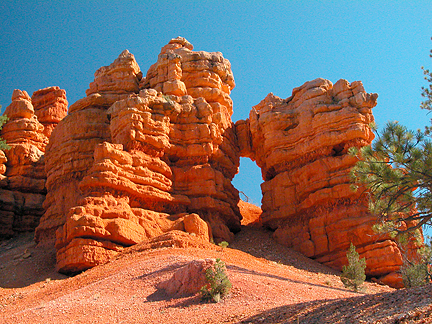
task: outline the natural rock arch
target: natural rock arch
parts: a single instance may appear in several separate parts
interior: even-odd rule
[[[36,230],[36,242],[57,247],[57,268],[64,272],[77,272],[104,262],[128,246],[172,230],[183,230],[207,240],[231,241],[240,227],[239,194],[231,182],[238,170],[240,156],[252,158],[261,169],[264,180],[261,223],[275,231],[274,237],[280,242],[338,270],[346,261],[345,253],[351,242],[356,245],[361,256],[367,259],[367,275],[381,277],[391,273],[391,279],[402,263],[401,253],[395,242],[372,231],[373,217],[368,213],[366,197],[350,190],[349,171],[357,160],[347,154],[348,148],[368,145],[374,137],[369,125],[373,120],[371,109],[376,105],[377,95],[366,93],[361,82],[338,81],[334,85],[328,80],[316,79],[294,89],[291,97],[282,99],[270,94],[250,111],[249,119],[232,123],[233,104],[229,95],[235,84],[230,63],[221,53],[195,52],[192,45],[180,36],[163,47],[157,61],[144,76],[133,55],[126,50],[110,65],[99,69],[84,98],[71,105],[65,118],[67,103],[64,91],[57,87],[39,90],[31,99],[26,93],[14,92],[12,105],[5,110],[13,116],[0,135],[6,138],[24,124],[23,134],[34,134],[20,143],[9,143],[24,147],[36,146],[43,157],[24,170],[46,167],[46,199],[44,189],[37,192],[45,211]],[[14,187],[13,155],[0,156],[0,191],[28,192],[28,188]],[[4,200],[0,208],[1,221],[15,217]],[[14,231],[7,226],[8,235]]]
[[[402,263],[402,255],[396,244],[389,236],[376,233],[371,229],[376,220],[368,211],[368,198],[360,191],[351,191],[350,170],[356,162],[356,158],[348,154],[349,147],[361,147],[370,144],[374,136],[369,126],[373,121],[372,108],[376,106],[377,94],[367,94],[361,82],[350,83],[345,80],[340,80],[333,85],[329,80],[316,79],[294,89],[291,97],[283,99],[270,94],[251,110],[249,119],[236,122],[236,129],[241,155],[253,159],[261,169],[264,182],[261,186],[263,194],[261,224],[274,230],[274,238],[281,243],[295,249],[307,256],[336,269],[340,269],[346,262],[346,252],[351,242],[356,246],[361,256],[367,259],[367,275],[377,277],[385,276],[398,270]],[[386,278],[395,278],[393,274]]]

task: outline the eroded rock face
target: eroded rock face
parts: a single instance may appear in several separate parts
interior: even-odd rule
[[[278,241],[338,270],[346,263],[346,253],[351,241],[367,262],[367,275],[381,277],[382,282],[396,282],[398,277],[394,274],[402,263],[402,256],[395,242],[388,237],[375,234],[371,229],[376,220],[368,214],[367,197],[350,190],[349,172],[357,160],[346,153],[350,147],[361,147],[371,143],[374,135],[368,125],[373,121],[371,109],[376,105],[377,94],[366,94],[361,82],[350,83],[341,79],[335,84],[323,79],[313,80],[294,90],[291,97],[282,99],[270,94],[252,110],[248,119],[232,123],[233,104],[229,94],[235,85],[230,63],[220,53],[196,52],[184,38],[178,37],[163,47],[156,63],[152,65],[144,78],[133,55],[126,50],[110,65],[99,69],[84,98],[71,105],[66,117],[67,103],[64,90],[52,87],[36,91],[31,98],[24,92],[16,90],[6,113],[10,119],[0,134],[12,148],[4,153],[0,151],[0,237],[34,228],[45,210],[35,234],[36,242],[57,248],[57,268],[63,272],[78,272],[107,261],[128,246],[173,233],[189,233],[202,241],[231,241],[240,228],[239,192],[230,184],[239,167],[239,156],[250,157],[260,166],[264,180],[262,210],[240,205],[243,210],[248,208],[250,216],[243,224],[272,227]]]
[[[44,135],[49,138],[53,130],[62,119],[67,115],[67,111],[68,103],[66,97],[66,91],[56,86],[54,87],[50,87],[33,92],[32,98],[31,98],[35,113],[37,117],[39,122],[44,126]]]
[[[36,231],[36,242],[41,243],[49,243],[53,245],[56,238],[56,230],[65,224],[67,214],[72,207],[78,206],[80,201],[85,198],[79,188],[79,183],[89,172],[93,165],[94,159],[94,152],[97,145],[111,140],[107,110],[113,103],[138,91],[138,84],[140,76],[139,68],[133,55],[126,50],[109,66],[100,68],[95,74],[95,80],[90,84],[90,88],[86,91],[87,97],[79,100],[69,107],[68,115],[63,119],[52,133],[46,154],[47,190],[47,196],[44,204],[45,212]]]
[[[168,102],[176,105],[177,115],[170,117],[170,147],[166,153],[172,169],[174,191],[187,196],[191,201],[187,211],[197,213],[210,223],[215,241],[232,241],[234,232],[239,231],[241,217],[237,204],[239,200],[238,191],[231,185],[231,180],[238,171],[239,157],[237,139],[231,119],[233,104],[229,95],[235,85],[230,63],[220,53],[194,52],[192,45],[183,38],[179,37],[172,40],[162,49],[157,61],[149,70],[145,78],[141,82],[143,87],[157,90],[169,95]]]
[[[125,51],[111,65],[98,70],[85,98],[70,106],[69,113],[52,133],[46,156],[47,185],[48,193],[44,206],[46,211],[36,232],[36,240],[41,243],[53,242],[55,232],[58,269],[63,272],[77,272],[104,262],[124,248],[173,230],[186,231],[204,240],[231,241],[234,232],[240,229],[240,214],[237,206],[238,192],[230,182],[238,170],[239,156],[232,120],[232,103],[229,94],[234,84],[229,62],[219,53],[193,52],[192,47],[184,38],[176,38],[163,48],[158,60],[144,78],[132,54]]]
[[[377,95],[366,93],[361,82],[349,83],[345,80],[340,80],[335,84],[323,79],[315,79],[294,90],[291,97],[282,99],[270,94],[260,103],[251,110],[249,120],[237,122],[236,126],[242,155],[250,157],[261,167],[264,181],[262,185],[263,196],[261,220],[263,224],[275,230],[274,236],[279,242],[295,249],[306,255],[334,268],[340,269],[346,262],[346,252],[351,242],[356,246],[361,257],[366,257],[368,275],[381,276],[397,270],[402,263],[401,254],[396,244],[387,237],[378,235],[372,231],[372,225],[377,221],[368,212],[368,198],[351,190],[350,171],[357,159],[346,153],[350,147],[360,147],[370,144],[374,136],[369,126],[373,119],[371,110],[376,104]]]
[[[25,91],[15,90],[12,96],[12,102],[6,109],[4,113],[9,119],[2,129],[0,135],[11,148],[0,153],[0,238],[8,237],[18,232],[35,230],[43,213],[42,204],[45,198],[46,191],[45,186],[46,174],[44,168],[44,154],[50,132],[65,115],[67,107],[65,92],[56,87],[36,91],[33,95],[37,99],[33,101]]]

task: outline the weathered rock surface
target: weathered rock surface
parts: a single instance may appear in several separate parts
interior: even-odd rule
[[[35,229],[43,212],[42,204],[45,198],[45,185],[46,175],[44,169],[44,153],[50,131],[65,114],[67,103],[64,91],[56,87],[36,91],[33,96],[36,100],[34,102],[25,91],[15,90],[12,96],[12,102],[6,109],[4,113],[9,119],[2,129],[0,135],[11,148],[0,153],[0,238],[11,236],[17,232],[30,231]],[[41,123],[40,117],[45,124]],[[55,112],[51,107],[55,107]]]
[[[262,213],[262,209],[259,207],[253,204],[240,200],[238,205],[241,213],[242,217],[241,225],[246,226],[253,226],[258,227],[262,226],[260,219]]]
[[[95,81],[90,84],[90,88],[86,92],[88,96],[79,100],[69,107],[68,115],[63,119],[52,133],[46,154],[47,190],[47,196],[44,204],[45,212],[36,231],[36,241],[40,243],[47,243],[54,244],[56,230],[66,222],[66,216],[71,208],[76,206],[84,197],[79,188],[79,183],[88,173],[93,165],[95,147],[99,144],[110,140],[109,122],[106,111],[116,101],[126,97],[134,91],[138,91],[138,84],[140,75],[138,66],[133,55],[125,51],[109,66],[100,68],[95,74]]]
[[[239,156],[236,136],[231,118],[233,104],[229,95],[235,85],[230,63],[220,53],[194,52],[192,45],[181,37],[172,40],[162,49],[157,62],[151,66],[146,76],[141,82],[142,87],[162,91],[167,97],[168,105],[173,105],[178,113],[170,117],[170,145],[166,153],[172,169],[174,191],[187,196],[191,202],[187,208],[189,212],[197,213],[210,223],[215,242],[233,240],[233,232],[240,230],[240,214],[237,204],[239,200],[238,192],[230,182],[238,171]]]
[[[0,150],[0,183],[2,183],[1,181],[6,178],[5,177],[4,175],[6,171],[6,167],[5,162],[6,164],[7,160],[6,156],[2,150]]]
[[[170,295],[175,297],[191,295],[198,293],[202,287],[206,285],[207,283],[205,275],[206,270],[211,267],[215,264],[215,259],[206,259],[204,260],[194,260],[185,265],[179,269],[173,274],[171,278],[167,280],[160,283],[158,287],[159,289],[163,289]]]
[[[239,158],[233,124],[231,120],[232,104],[229,94],[234,84],[229,62],[219,53],[193,52],[190,44],[184,38],[176,38],[163,48],[158,60],[144,78],[132,54],[125,50],[110,66],[100,68],[86,93],[87,97],[70,106],[68,116],[62,120],[52,133],[46,155],[47,186],[48,192],[44,205],[46,211],[36,232],[36,240],[42,244],[55,241],[58,269],[63,272],[77,272],[107,261],[124,248],[173,230],[182,230],[208,241],[213,238],[217,241],[232,241],[234,231],[239,231],[241,217],[238,207],[238,192],[230,182],[238,170]]]
[[[341,79],[335,84],[323,79],[313,80],[294,90],[291,97],[282,99],[270,94],[250,112],[249,119],[239,121],[234,125],[231,119],[233,104],[229,94],[235,85],[230,63],[220,53],[196,52],[187,40],[179,36],[163,47],[156,63],[152,65],[144,77],[133,55],[126,50],[110,65],[97,70],[84,98],[71,105],[66,117],[67,102],[64,90],[54,87],[37,90],[30,99],[26,92],[16,90],[5,113],[10,119],[0,134],[12,148],[0,155],[0,238],[18,231],[34,229],[44,211],[35,234],[36,242],[57,248],[57,268],[63,272],[77,272],[105,262],[127,247],[175,231],[187,232],[203,241],[232,241],[235,232],[240,231],[241,209],[251,216],[241,224],[270,227],[278,241],[338,270],[346,263],[346,252],[351,241],[367,262],[367,274],[395,286],[399,278],[395,273],[402,263],[402,255],[395,242],[371,231],[375,220],[368,212],[366,197],[350,189],[349,171],[357,160],[346,153],[350,147],[361,147],[371,143],[374,135],[368,125],[373,121],[371,109],[376,105],[377,95],[366,93],[361,82],[350,83]],[[238,169],[240,155],[257,161],[264,178],[262,208],[239,203],[239,194],[231,182]]]
[[[263,196],[261,220],[263,224],[275,230],[274,236],[279,242],[295,249],[306,255],[334,268],[340,269],[346,262],[346,252],[351,242],[356,246],[360,256],[366,258],[368,275],[378,277],[396,271],[402,263],[401,254],[395,243],[387,237],[378,235],[371,229],[376,220],[369,214],[367,198],[358,192],[352,192],[349,172],[357,160],[346,153],[350,147],[360,147],[370,144],[374,136],[369,126],[373,119],[371,110],[376,104],[377,95],[366,93],[361,82],[349,83],[345,80],[340,80],[335,84],[323,79],[315,79],[294,90],[291,97],[282,99],[270,94],[260,103],[252,109],[248,120],[236,122],[237,133],[242,156],[251,157],[261,168],[264,181],[262,185]]]
[[[37,117],[39,122],[44,126],[44,135],[49,138],[53,130],[62,119],[67,115],[67,111],[68,103],[66,97],[66,91],[56,86],[54,87],[50,87],[33,92],[32,98],[31,98],[35,113]]]

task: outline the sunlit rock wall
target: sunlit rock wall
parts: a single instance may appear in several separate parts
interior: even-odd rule
[[[346,253],[351,242],[356,246],[361,257],[366,257],[368,275],[381,276],[397,270],[402,263],[401,254],[395,242],[384,236],[376,234],[371,228],[377,220],[368,213],[368,198],[359,191],[355,192],[351,189],[350,170],[358,160],[347,153],[350,147],[362,147],[370,144],[374,137],[373,133],[369,126],[373,120],[372,109],[376,104],[377,95],[366,93],[361,82],[350,83],[345,80],[340,80],[334,85],[328,80],[316,79],[294,89],[291,97],[283,99],[270,94],[261,102],[252,109],[248,120],[236,122],[241,154],[251,158],[261,167],[264,182],[261,187],[263,192],[261,221],[265,225],[275,230],[274,237],[281,243],[300,251],[305,255],[339,270],[346,261]]]
[[[0,135],[11,148],[0,152],[0,239],[9,237],[17,233],[35,230],[44,211],[42,206],[46,192],[45,186],[46,176],[44,169],[44,154],[50,132],[66,114],[67,108],[67,102],[65,92],[57,87],[53,87],[36,91],[33,95],[34,101],[25,91],[15,90],[12,96],[12,102],[5,110],[4,115],[8,116],[8,121],[3,126]],[[49,120],[49,126],[44,122]]]
[[[48,192],[44,205],[46,211],[36,232],[36,239],[41,244],[55,242],[58,269],[63,272],[77,272],[107,261],[124,248],[171,230],[183,230],[208,240],[233,240],[233,232],[240,230],[240,215],[238,207],[238,192],[230,182],[238,170],[239,154],[233,124],[231,120],[232,104],[229,93],[235,85],[229,63],[220,53],[192,52],[192,45],[182,38],[172,39],[163,49],[156,62],[144,78],[132,54],[125,50],[111,65],[99,69],[84,98],[69,107],[69,113],[52,132],[46,155],[47,188]]]

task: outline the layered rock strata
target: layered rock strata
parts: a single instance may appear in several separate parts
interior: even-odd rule
[[[151,66],[145,78],[141,83],[144,88],[151,88],[169,95],[168,100],[181,106],[179,113],[171,122],[170,140],[171,146],[166,153],[172,169],[174,191],[188,196],[191,201],[187,211],[198,213],[210,223],[215,241],[232,241],[234,232],[240,230],[240,221],[241,217],[237,204],[239,200],[238,192],[231,183],[239,168],[239,156],[236,136],[231,118],[233,111],[233,104],[229,95],[235,84],[230,63],[221,53],[194,52],[192,45],[183,38],[178,37],[162,48],[156,63]]]
[[[184,38],[176,38],[163,48],[158,60],[144,78],[132,54],[125,51],[111,65],[98,70],[85,98],[78,101],[69,108],[69,114],[53,131],[47,150],[47,197],[44,205],[46,212],[36,232],[36,240],[43,244],[55,240],[58,269],[63,272],[77,272],[104,262],[126,247],[173,230],[186,231],[205,240],[228,241],[234,237],[232,232],[240,229],[240,215],[237,205],[238,193],[230,183],[238,169],[239,159],[233,124],[231,120],[232,104],[229,94],[234,85],[229,63],[220,53],[192,52],[192,46]]]
[[[240,147],[242,156],[251,157],[261,168],[264,181],[261,187],[263,192],[261,221],[265,225],[275,230],[274,236],[279,242],[295,249],[307,256],[339,270],[346,261],[346,252],[351,242],[356,246],[360,256],[366,258],[368,275],[379,277],[399,269],[402,262],[401,254],[395,242],[384,236],[380,236],[373,232],[372,227],[376,220],[369,214],[367,197],[351,190],[350,170],[356,162],[355,158],[348,154],[349,147],[360,147],[370,144],[374,136],[369,124],[374,121],[371,109],[376,105],[377,95],[366,93],[361,82],[349,83],[345,80],[340,80],[335,84],[323,79],[315,79],[294,90],[291,97],[282,99],[270,94],[252,110],[248,120],[236,122]]]
[[[46,191],[45,186],[46,175],[44,169],[44,153],[50,131],[66,114],[67,104],[65,92],[56,87],[36,91],[33,96],[37,97],[35,103],[25,91],[15,90],[12,96],[12,102],[6,109],[4,115],[8,116],[8,120],[1,130],[0,135],[11,148],[0,153],[0,174],[2,174],[0,181],[0,238],[8,237],[18,232],[35,230],[43,213],[42,204],[45,198]],[[56,110],[55,118],[48,117]],[[48,121],[46,125],[40,122],[39,117],[44,121]],[[51,89],[57,91],[52,94]],[[44,106],[39,110],[42,102]]]
[[[68,115],[60,122],[51,135],[49,144],[46,151],[46,162],[45,169],[47,173],[47,195],[44,204],[45,212],[37,229],[35,237],[38,243],[48,243],[53,245],[56,239],[56,230],[65,224],[67,214],[71,208],[76,206],[84,197],[79,188],[79,183],[89,172],[94,162],[94,152],[97,145],[106,141],[111,142],[107,110],[114,102],[139,91],[140,70],[133,55],[125,51],[109,66],[103,67],[95,72],[95,79],[86,92],[87,97],[79,100],[69,107]]]
[[[371,109],[376,105],[377,94],[366,94],[361,82],[340,80],[335,84],[323,79],[313,80],[294,90],[291,97],[282,99],[270,94],[252,110],[248,119],[232,124],[233,104],[229,94],[235,86],[230,64],[220,53],[196,52],[184,38],[178,37],[163,47],[156,63],[152,65],[144,78],[133,55],[126,50],[110,65],[97,70],[84,98],[71,105],[66,117],[67,103],[64,90],[52,87],[36,91],[31,98],[24,92],[16,90],[6,113],[10,119],[0,134],[12,148],[0,154],[0,237],[9,236],[18,231],[34,229],[44,211],[35,235],[37,243],[57,247],[57,268],[63,272],[77,272],[107,261],[126,247],[174,231],[185,231],[206,241],[232,241],[235,232],[240,230],[239,192],[230,184],[239,167],[239,156],[249,157],[261,167],[263,178],[262,215],[258,209],[244,224],[264,225],[273,229],[276,240],[338,270],[346,261],[346,252],[351,241],[367,262],[367,274],[394,284],[395,273],[402,263],[402,255],[395,242],[371,231],[375,220],[368,212],[366,197],[350,189],[349,171],[357,160],[347,153],[350,147],[361,147],[371,143],[374,135],[368,125],[373,121]]]
[[[43,132],[46,137],[49,138],[53,130],[62,119],[67,115],[67,111],[68,103],[66,97],[66,91],[56,86],[38,90],[33,93],[31,100],[34,108],[35,114],[39,122],[45,127]]]

